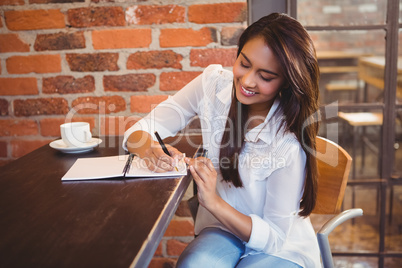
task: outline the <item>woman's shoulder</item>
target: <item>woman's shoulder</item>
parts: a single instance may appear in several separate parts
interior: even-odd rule
[[[228,70],[223,68],[222,65],[216,64],[212,64],[205,68],[203,72],[203,82],[204,86],[209,87],[216,87],[220,88],[224,87],[228,84],[230,83],[231,84],[233,80],[233,74],[232,72]]]
[[[224,68],[223,67],[222,65],[218,64],[211,64],[204,69],[203,74],[207,76],[214,76],[231,79],[233,78],[233,73],[230,71]]]

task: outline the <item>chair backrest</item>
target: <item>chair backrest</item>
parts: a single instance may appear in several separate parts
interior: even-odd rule
[[[337,144],[327,139],[318,136],[316,140],[317,154],[316,152],[318,171],[318,183],[317,202],[313,213],[320,214],[335,214],[340,212],[341,206],[343,199],[351,166],[352,159],[348,153],[341,147]]]

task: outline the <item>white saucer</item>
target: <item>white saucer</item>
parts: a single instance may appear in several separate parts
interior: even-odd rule
[[[92,138],[91,141],[87,142],[84,146],[78,147],[70,147],[64,143],[62,139],[57,140],[53,141],[49,144],[49,146],[55,149],[65,153],[80,153],[87,152],[93,150],[93,148],[99,145],[102,141],[101,139],[96,138]]]

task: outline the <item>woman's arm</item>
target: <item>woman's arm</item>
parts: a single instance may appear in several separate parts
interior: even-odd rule
[[[239,212],[222,199],[216,192],[216,186],[217,174],[212,163],[208,158],[200,157],[195,159],[187,158],[185,160],[189,167],[198,188],[198,199],[201,205],[203,206],[221,222],[226,228],[245,242],[249,241],[252,227],[252,222],[250,217]]]
[[[123,148],[127,149],[130,153],[135,153],[145,160],[149,169],[158,172],[163,172],[172,170],[176,165],[177,161],[182,158],[182,154],[176,149],[168,145],[166,145],[172,158],[165,154],[160,146],[151,133],[157,131],[163,139],[170,136],[174,136],[177,132],[186,126],[187,124],[197,113],[198,104],[203,97],[202,80],[201,74],[173,96],[160,104],[149,114],[135,124],[125,132],[125,138],[123,142]]]
[[[266,192],[265,200],[261,200],[264,204],[262,215],[250,215],[252,219],[252,232],[249,240],[247,246],[255,250],[264,252],[270,254],[281,250],[294,223],[299,217],[300,202],[303,192],[306,159],[305,154],[298,142],[289,140],[278,145],[277,152],[275,159],[279,162],[273,163],[274,167],[273,171],[266,180],[265,188]]]

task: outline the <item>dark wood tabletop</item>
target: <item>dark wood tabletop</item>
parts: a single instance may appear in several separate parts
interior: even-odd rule
[[[53,149],[46,145],[0,168],[0,267],[147,267],[191,180],[190,175],[179,178],[137,179],[116,179],[88,181],[74,181],[62,182],[61,178],[78,158],[116,155],[125,153],[121,148],[121,137],[100,137],[104,141],[91,152],[79,154],[66,154]]]

